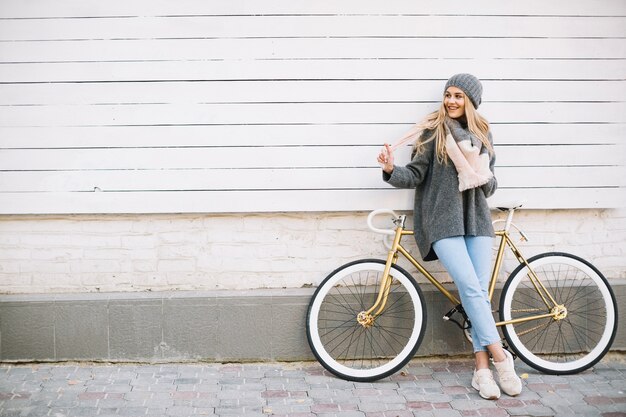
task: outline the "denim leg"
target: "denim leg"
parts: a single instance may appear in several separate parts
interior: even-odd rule
[[[480,284],[483,295],[491,312],[491,304],[489,300],[488,289],[492,271],[493,241],[492,237],[478,236],[466,236],[465,241],[469,255]],[[473,341],[475,337],[480,337],[475,334],[475,326],[470,329]],[[483,346],[479,346],[479,350],[486,350]],[[501,339],[498,334],[498,341]],[[478,347],[474,345],[475,350]]]
[[[491,310],[491,305],[488,299],[488,287],[491,259],[491,238],[485,237],[466,237],[458,236],[440,240],[433,243],[433,247],[440,260],[456,284],[464,309],[472,324],[471,333],[475,352],[486,350],[485,346],[498,342],[500,339]]]

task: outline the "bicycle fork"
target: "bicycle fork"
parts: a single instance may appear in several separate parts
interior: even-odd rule
[[[520,264],[525,265],[528,270],[527,275],[534,288],[541,298],[546,307],[550,312],[542,316],[551,317],[556,321],[564,320],[568,315],[568,311],[566,306],[557,302],[550,292],[536,274],[527,261],[506,233],[505,237],[510,248]],[[512,320],[506,323],[515,323],[517,320]],[[534,318],[542,318],[540,316]]]
[[[390,273],[392,265],[396,264],[398,257],[398,248],[402,235],[405,226],[406,216],[403,215],[393,221],[396,227],[394,239],[391,248],[388,253],[386,264],[380,284],[378,296],[373,306],[365,311],[361,311],[357,316],[357,322],[365,328],[373,326],[376,317],[381,314],[385,307],[386,306],[393,279]]]

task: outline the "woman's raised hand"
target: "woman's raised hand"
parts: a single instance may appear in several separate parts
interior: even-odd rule
[[[390,145],[386,143],[381,151],[378,156],[377,160],[378,162],[386,173],[391,174],[394,168],[394,161],[393,150]]]

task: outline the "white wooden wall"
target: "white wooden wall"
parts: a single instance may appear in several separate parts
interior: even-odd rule
[[[626,80],[626,2],[619,0],[530,0],[521,2],[477,1],[352,0],[348,1],[246,0],[211,1],[199,0],[104,0],[1,0],[0,5],[0,213],[127,213],[369,210],[377,207],[411,208],[412,191],[391,189],[383,183],[375,157],[383,141],[393,142],[415,122],[438,106],[446,78],[457,72],[471,72],[482,78],[485,90],[480,111],[491,121],[495,138],[500,189],[492,199],[491,205],[522,199],[531,208],[605,208],[625,206]]]

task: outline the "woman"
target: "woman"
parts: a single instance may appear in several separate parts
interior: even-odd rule
[[[502,348],[488,297],[488,283],[490,276],[493,230],[489,208],[486,199],[494,193],[498,183],[493,173],[495,158],[488,122],[475,111],[481,103],[482,86],[479,80],[471,74],[457,74],[450,78],[445,85],[443,101],[438,111],[429,115],[404,137],[416,139],[411,162],[405,167],[394,166],[393,148],[387,143],[377,158],[383,170],[383,179],[394,187],[415,189],[414,216],[414,229],[416,242],[425,262],[439,258],[457,286],[463,307],[471,322],[470,328],[475,356],[475,369],[471,384],[484,399],[498,399],[501,390],[512,396],[518,395],[522,388],[521,379],[515,374],[513,359],[510,353]],[[498,373],[500,387],[496,384],[489,366],[490,353]]]

